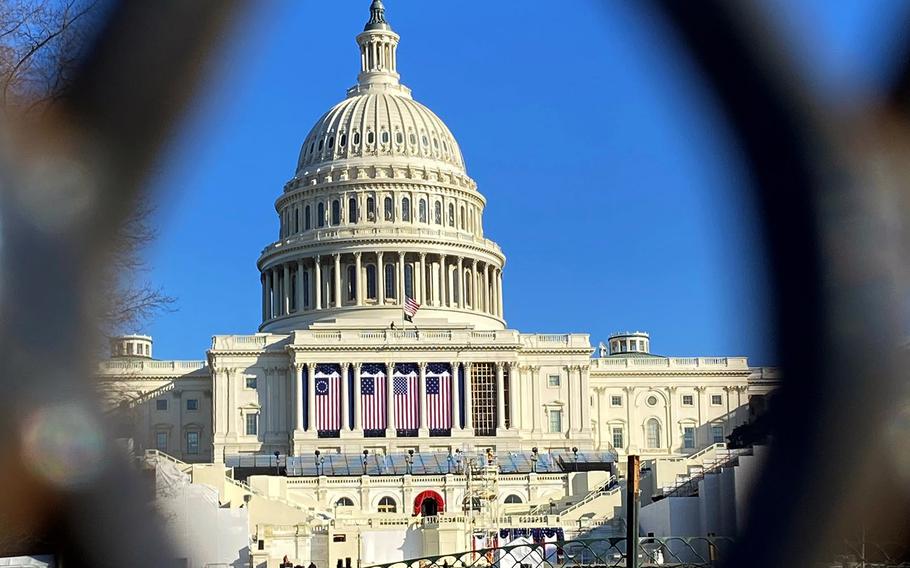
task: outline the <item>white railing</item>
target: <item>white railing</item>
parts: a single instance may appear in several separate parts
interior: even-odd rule
[[[651,369],[658,368],[681,369],[714,369],[718,368],[742,370],[749,370],[747,358],[743,357],[680,357],[676,358],[658,357],[611,357],[592,359],[591,370],[612,370],[618,368]]]
[[[101,372],[124,371],[153,372],[169,371],[180,372],[189,372],[205,368],[207,363],[204,361],[166,361],[144,360],[109,360],[99,363],[99,368]]]
[[[574,510],[575,510],[596,499],[602,495],[611,494],[620,490],[620,487],[615,476],[610,476],[610,478],[598,485],[593,489],[581,500],[572,504],[560,512],[560,515],[564,516]]]

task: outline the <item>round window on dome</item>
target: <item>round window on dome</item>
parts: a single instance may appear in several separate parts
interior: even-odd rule
[[[373,144],[375,140],[375,136],[373,132],[371,130],[367,135],[367,143],[369,144]]]
[[[389,140],[389,134],[387,131],[383,131],[381,137],[382,143],[384,144],[388,144]]]
[[[353,143],[355,146],[360,144],[360,133],[356,131],[353,135]]]
[[[658,400],[656,396],[652,395],[647,398],[647,404],[650,406],[655,406],[658,402]]]

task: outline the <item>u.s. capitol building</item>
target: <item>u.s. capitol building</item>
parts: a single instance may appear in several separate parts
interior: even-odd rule
[[[151,338],[138,335],[115,339],[111,359],[101,364],[98,384],[117,418],[121,436],[132,438],[136,449],[157,449],[188,462],[223,462],[238,456],[336,454],[476,451],[603,452],[666,456],[690,454],[721,440],[748,417],[750,397],[765,395],[775,382],[764,369],[750,367],[745,357],[666,357],[652,354],[651,338],[643,332],[617,333],[595,349],[586,333],[524,333],[508,327],[503,309],[506,255],[483,230],[485,199],[467,172],[456,138],[439,117],[417,101],[400,81],[396,53],[399,37],[385,20],[381,2],[374,2],[366,29],[358,35],[360,73],[344,99],[321,116],[304,139],[294,174],[274,202],[279,221],[276,240],[265,247],[257,261],[262,288],[259,300],[263,319],[256,334],[215,336],[203,361],[162,361],[153,359]],[[419,306],[411,322],[402,319],[408,299]]]

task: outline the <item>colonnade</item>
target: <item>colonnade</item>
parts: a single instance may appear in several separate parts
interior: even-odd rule
[[[261,278],[262,292],[262,320],[266,321],[291,314],[348,306],[366,306],[403,305],[406,295],[426,306],[476,311],[502,318],[502,269],[497,265],[481,260],[461,256],[418,252],[380,252],[373,253],[334,253],[273,265],[263,270]]]
[[[475,363],[448,362],[451,379],[451,434],[485,435],[475,429],[475,401],[472,374]],[[293,425],[295,431],[317,435],[315,376],[316,366],[324,363],[300,362],[292,365],[293,374],[291,389]],[[366,363],[340,363],[341,375],[340,386],[341,416],[342,432],[352,432],[356,435],[364,436],[364,425],[361,396],[362,366]],[[511,370],[517,368],[517,364],[510,362],[494,362],[495,376],[495,433],[491,432],[486,435],[502,435],[505,431],[517,429],[515,410],[519,405],[517,383]],[[385,437],[396,437],[398,433],[396,422],[394,387],[394,370],[396,362],[384,362],[386,387],[386,426]],[[426,385],[428,362],[417,362],[418,371],[419,409],[419,436],[429,436]],[[463,391],[459,385],[459,369],[463,380]],[[506,421],[507,414],[511,414],[511,419]]]

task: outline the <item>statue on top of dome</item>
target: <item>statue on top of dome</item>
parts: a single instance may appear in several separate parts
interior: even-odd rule
[[[370,18],[365,27],[364,31],[375,29],[390,29],[384,15],[384,6],[380,0],[372,0],[370,7]]]

